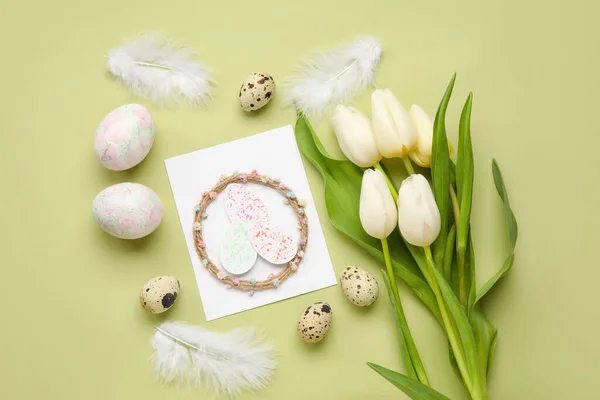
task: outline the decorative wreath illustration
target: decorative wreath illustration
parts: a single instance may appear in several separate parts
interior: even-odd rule
[[[256,291],[277,288],[291,275],[297,271],[303,259],[308,242],[308,221],[305,210],[305,202],[298,199],[293,191],[277,179],[258,174],[255,169],[250,173],[235,173],[229,176],[222,175],[220,181],[210,190],[203,193],[200,201],[194,208],[195,213],[193,227],[195,249],[204,267],[215,277],[224,283],[228,289],[233,288],[247,292],[252,296]],[[206,243],[203,236],[203,221],[208,217],[207,210],[217,196],[223,192],[226,197],[226,211],[232,223],[229,234],[237,238],[236,245],[225,245],[222,249],[225,253],[224,266],[230,251],[232,258],[236,260],[235,268],[243,268],[239,264],[240,260],[251,268],[255,260],[251,261],[253,250],[258,255],[272,263],[286,265],[278,274],[270,274],[266,280],[246,279],[239,279],[234,276],[244,272],[233,274],[224,269],[220,269],[209,257],[206,251]],[[258,197],[245,188],[250,183],[265,186],[275,190],[282,195],[286,204],[291,206],[297,219],[300,236],[297,242],[288,235],[281,232],[269,222],[267,209]],[[237,252],[243,253],[241,258]]]

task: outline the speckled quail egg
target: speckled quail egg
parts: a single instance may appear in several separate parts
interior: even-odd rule
[[[180,292],[180,285],[178,280],[172,276],[160,276],[152,279],[145,283],[141,290],[139,298],[142,306],[149,312],[156,314],[164,312],[170,309],[174,304]]]
[[[354,304],[361,307],[369,306],[377,299],[379,292],[378,284],[373,275],[361,268],[353,265],[349,265],[344,269],[340,278],[341,286],[347,298]]]
[[[273,79],[269,74],[263,73],[252,73],[242,84],[239,91],[239,101],[240,105],[244,111],[252,111],[257,110],[267,105],[275,94],[276,87]]]
[[[300,317],[297,326],[297,332],[304,341],[308,343],[315,343],[323,340],[331,326],[332,312],[331,308],[328,303],[318,302],[307,308]]]

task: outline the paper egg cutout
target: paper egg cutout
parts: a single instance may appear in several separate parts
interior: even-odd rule
[[[125,239],[137,239],[149,235],[159,226],[163,216],[163,206],[157,194],[149,188],[143,185],[135,183],[121,183],[105,188],[94,198],[92,205],[92,213],[94,218],[103,230],[114,236]]]
[[[261,257],[273,264],[286,264],[294,258],[298,250],[298,243],[289,235],[281,231],[279,228],[268,221],[258,221],[250,224],[249,236],[250,242]]]
[[[225,191],[226,201],[225,206],[227,214],[232,222],[240,220],[249,221],[262,221],[267,220],[269,216],[267,208],[260,198],[253,192],[245,187],[247,186],[237,183],[233,183],[228,185]]]
[[[220,250],[220,258],[223,268],[230,273],[236,275],[240,275],[246,273],[253,267],[257,260],[257,253],[248,239],[248,231],[250,227],[250,223],[246,221],[239,221],[236,223],[232,224],[224,236]]]
[[[155,136],[153,119],[146,107],[138,104],[127,104],[117,108],[109,113],[102,121],[96,131],[94,142],[94,150],[98,159],[103,166],[110,170],[119,171],[131,168],[140,163],[148,154],[153,144]]]

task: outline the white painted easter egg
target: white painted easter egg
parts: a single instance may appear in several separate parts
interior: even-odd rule
[[[121,183],[105,188],[94,198],[92,205],[92,213],[95,220],[105,231],[114,236],[125,239],[136,239],[149,235],[159,226],[163,216],[163,206],[157,194],[149,188],[143,185],[135,183]]]
[[[332,317],[332,310],[328,303],[318,302],[306,308],[300,317],[297,326],[297,331],[300,337],[307,343],[315,343],[323,340],[330,328]]]
[[[340,278],[341,286],[347,298],[354,304],[361,307],[369,306],[377,299],[379,292],[378,283],[372,274],[359,267],[351,265],[345,268]]]
[[[173,306],[180,292],[180,282],[173,276],[160,276],[152,279],[145,283],[140,292],[139,300],[142,307],[154,314],[165,312]]]
[[[109,113],[102,121],[96,131],[94,142],[94,150],[98,159],[103,166],[111,170],[119,171],[128,169],[140,163],[148,154],[154,141],[155,135],[153,118],[145,106],[137,104],[127,104],[117,108]]]
[[[269,74],[263,73],[252,73],[242,84],[239,91],[239,101],[240,105],[244,111],[252,111],[257,110],[267,105],[270,101],[275,93],[276,88],[274,80]]]

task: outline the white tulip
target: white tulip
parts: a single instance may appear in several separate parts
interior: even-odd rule
[[[430,167],[431,161],[433,138],[433,121],[429,116],[422,108],[415,104],[410,107],[410,115],[417,131],[417,143],[413,151],[409,154],[412,160],[421,167]]]
[[[440,213],[438,208],[431,188],[426,178],[419,174],[414,174],[403,181],[399,190],[398,201],[398,222],[401,234],[412,245],[423,247],[431,245],[436,239],[440,232],[441,220]]]
[[[381,159],[372,131],[371,124],[368,118],[355,108],[342,105],[337,105],[332,120],[332,125],[340,147],[342,151],[348,159],[358,166],[364,168],[372,166]]]
[[[433,131],[434,121],[422,108],[417,105],[412,105],[409,112],[417,131],[417,143],[414,149],[409,154],[410,158],[417,164],[422,167],[431,167],[431,161],[433,141]],[[449,153],[452,157],[453,149],[449,141],[448,143]]]
[[[417,132],[408,112],[401,104],[389,89],[379,89],[374,91],[371,98],[372,106],[372,117],[373,131],[376,143],[380,153],[387,158],[402,157],[406,155],[415,147],[417,139]]]
[[[367,169],[364,173],[361,188],[359,214],[361,223],[365,231],[371,236],[380,239],[387,238],[396,227],[398,219],[396,205],[386,183],[386,179],[381,171],[373,169]]]

